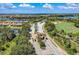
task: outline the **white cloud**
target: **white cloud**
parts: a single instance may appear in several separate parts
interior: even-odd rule
[[[53,6],[50,4],[47,3],[43,5],[43,8],[52,9],[53,9]]]
[[[77,4],[75,3],[68,3],[65,5],[70,6],[77,6]]]
[[[34,8],[36,6],[31,6],[33,5],[22,3],[24,4],[20,4],[19,7],[27,7]]]
[[[33,8],[35,8],[35,6],[30,6]]]
[[[12,6],[12,8],[18,8],[16,6]]]
[[[64,6],[58,6],[58,8],[63,9],[69,9],[74,10],[77,9],[75,10],[79,9],[79,4],[73,3],[68,3]]]
[[[0,6],[1,9],[12,8],[16,8],[16,6],[11,3],[1,3]]]
[[[60,9],[67,9],[67,7],[65,6],[56,6]]]

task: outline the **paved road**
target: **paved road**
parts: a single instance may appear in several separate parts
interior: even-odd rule
[[[46,49],[41,49],[39,44],[37,40],[35,41],[34,41],[36,38],[36,34],[34,33],[35,31],[35,26],[34,28],[35,24],[33,24],[31,28],[32,32],[31,30],[31,34],[32,36],[30,41],[33,45],[35,49],[36,53],[36,54],[41,55],[49,55],[53,54],[52,49],[51,51],[50,46],[46,46]],[[40,28],[38,32],[44,32],[40,30],[42,28]]]
[[[46,46],[49,47],[49,51],[50,50],[52,54],[57,55],[61,55],[65,54],[61,52],[55,44],[51,42],[49,38],[47,38],[49,39],[45,41]]]
[[[46,40],[45,38],[44,40],[46,47],[46,49],[41,49],[38,42],[36,41],[38,40],[34,41],[36,38],[36,34],[34,34],[35,29],[34,24],[33,24],[31,28],[32,30],[31,34],[32,36],[31,40],[30,41],[33,45],[35,48],[36,54],[41,55],[53,55],[51,54],[56,55],[63,55],[64,53],[53,43],[52,43],[50,39],[52,39],[47,35],[45,36],[49,39]],[[42,23],[38,22],[37,25],[39,34],[40,33],[45,33],[42,31],[44,31],[43,27],[44,23]]]
[[[60,48],[54,41],[55,40],[51,38],[46,32],[44,28],[44,27],[43,25],[43,30],[46,35],[46,36],[48,39],[49,40],[48,43],[51,47],[52,49],[55,53],[53,54],[57,55],[55,54],[60,55],[67,55],[67,52]]]

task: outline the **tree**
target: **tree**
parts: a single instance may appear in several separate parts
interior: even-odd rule
[[[68,48],[68,53],[72,55],[76,53],[77,53],[77,49],[75,48],[70,48],[69,50]]]
[[[29,33],[31,25],[28,23],[23,23],[22,26],[22,32],[21,30],[22,35],[25,35],[23,36],[29,37],[31,35]]]
[[[79,29],[79,22],[75,22],[74,26],[75,24],[75,27],[78,27]]]
[[[50,22],[46,22],[45,27],[48,32],[50,32],[54,30],[55,29],[55,25],[54,24]]]
[[[24,55],[35,54],[35,50],[32,45],[25,36],[21,35],[19,36],[18,37],[14,39],[16,43],[16,45],[15,46],[11,48],[11,53],[9,54],[16,55]],[[18,41],[18,39],[19,39],[19,40]],[[16,48],[15,49],[15,47],[16,47]]]
[[[16,36],[13,31],[9,31],[7,34],[7,38],[9,39],[10,42],[13,38],[17,37]]]

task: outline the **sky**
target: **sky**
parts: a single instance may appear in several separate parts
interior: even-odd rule
[[[0,3],[0,14],[40,14],[44,13],[47,14],[52,13],[50,14],[57,13],[79,13],[79,3]]]

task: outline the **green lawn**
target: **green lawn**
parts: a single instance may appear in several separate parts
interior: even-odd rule
[[[67,33],[74,33],[74,34],[78,32],[79,32],[79,28],[75,27],[74,24],[75,23],[69,22],[63,22],[56,24],[57,31],[58,30],[60,31],[63,30]]]

